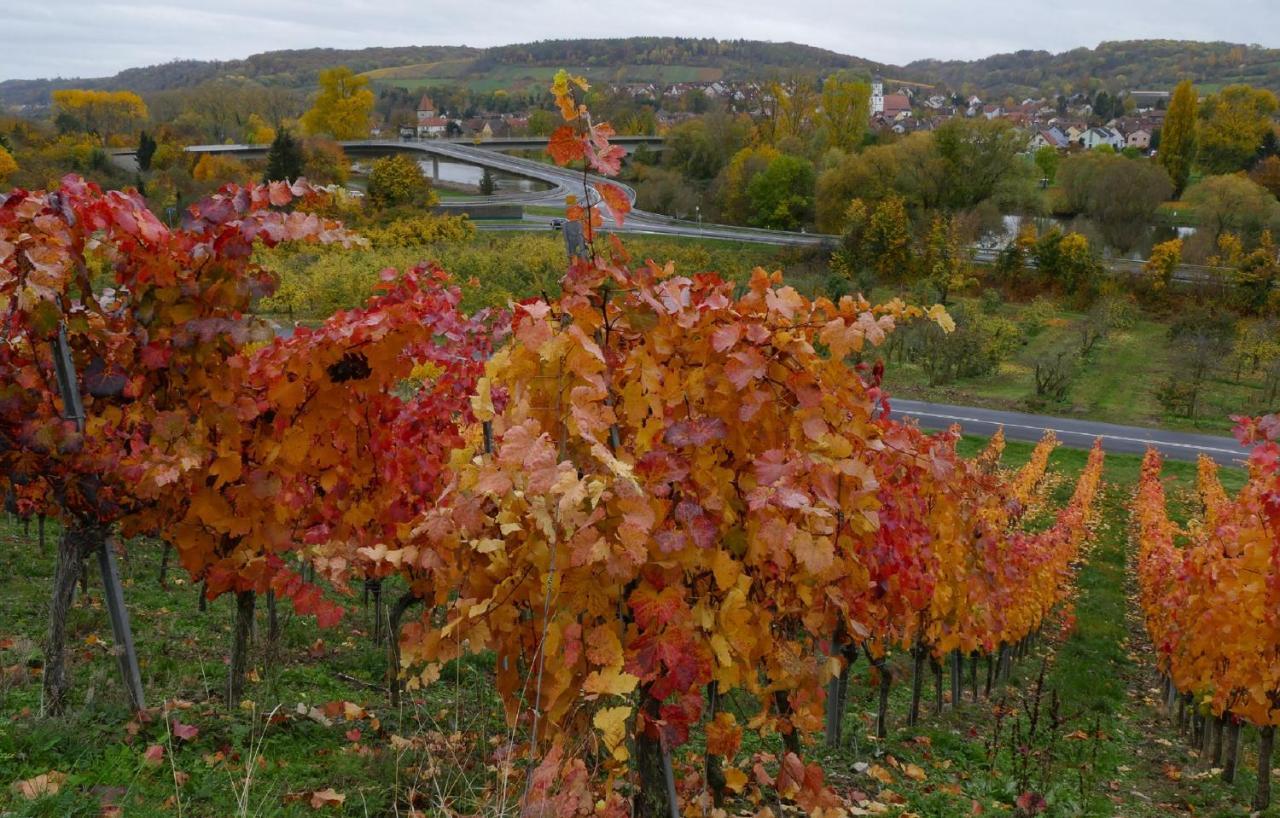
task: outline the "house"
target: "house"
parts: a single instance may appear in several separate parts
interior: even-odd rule
[[[1084,126],[1076,124],[1071,124],[1066,128],[1065,133],[1070,144],[1080,144],[1082,138],[1087,130]]]
[[[1002,115],[1004,111],[1000,105],[989,104],[982,106],[981,113],[986,119],[991,120]]]
[[[1126,136],[1126,147],[1136,148],[1144,151],[1150,149],[1152,134],[1147,130],[1141,128],[1130,132]]]
[[[1030,141],[1030,149],[1034,151],[1044,147],[1049,147],[1060,150],[1068,148],[1071,140],[1057,127],[1037,131]]]
[[[885,101],[883,80],[878,77],[874,78],[871,86],[870,109],[870,115],[873,117],[877,114],[885,113]]]
[[[1087,149],[1091,150],[1104,145],[1108,145],[1118,151],[1125,147],[1125,137],[1114,129],[1105,127],[1089,128],[1081,137],[1080,144]]]
[[[437,137],[445,133],[448,123],[447,119],[438,115],[434,102],[429,96],[424,94],[420,101],[417,112],[417,121],[416,134],[418,138]]]
[[[910,114],[911,108],[911,100],[906,94],[896,93],[883,96],[882,101],[882,112],[887,119],[893,119],[904,113]]]

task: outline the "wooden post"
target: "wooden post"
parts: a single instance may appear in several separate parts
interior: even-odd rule
[[[952,708],[958,708],[962,696],[961,683],[961,655],[959,649],[952,651],[950,664],[951,698]]]
[[[1259,729],[1260,738],[1258,757],[1257,785],[1252,804],[1252,809],[1259,812],[1268,808],[1270,804],[1271,772],[1271,764],[1275,730],[1275,726],[1266,726]]]
[[[576,220],[567,220],[562,227],[567,253],[571,262],[576,258],[588,258],[588,253],[581,223]]]
[[[120,669],[133,711],[145,710],[143,687],[127,609],[125,604],[114,552],[114,538],[103,538],[98,550],[99,566],[104,589],[104,595],[111,622]]]
[[[928,650],[923,644],[917,644],[913,649],[913,665],[911,695],[911,699],[908,717],[908,726],[914,726],[918,723],[923,681],[923,676]]]
[[[1221,780],[1229,784],[1234,783],[1239,755],[1241,726],[1237,719],[1229,713],[1225,714],[1227,735],[1224,744],[1225,755]]]

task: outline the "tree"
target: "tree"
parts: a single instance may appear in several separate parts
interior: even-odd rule
[[[913,264],[910,224],[906,211],[905,202],[900,196],[889,196],[880,202],[868,219],[863,242],[866,261],[881,281],[903,280],[910,275]]]
[[[812,220],[815,175],[812,163],[801,157],[784,154],[774,159],[767,168],[752,178],[747,190],[752,214],[751,223],[756,226],[785,230],[795,230]]]
[[[1181,263],[1182,253],[1182,240],[1176,238],[1154,246],[1144,266],[1144,273],[1150,281],[1150,285],[1154,291],[1166,291],[1172,281],[1174,273]]]
[[[241,161],[233,156],[219,154],[207,153],[202,155],[192,170],[192,178],[201,182],[210,182],[219,185],[233,182],[242,183],[248,180],[250,175],[249,168]]]
[[[954,209],[968,208],[994,196],[1005,186],[1028,174],[1029,169],[1022,155],[1026,148],[1025,136],[1007,120],[997,120],[952,118],[933,132],[933,139],[944,169],[941,203],[946,207]]]
[[[403,153],[380,158],[372,163],[368,176],[368,194],[371,201],[377,207],[394,207],[402,205],[429,203],[434,197],[430,184],[417,161]]]
[[[264,181],[291,181],[303,175],[303,153],[300,143],[288,129],[282,128],[276,134],[267,152],[267,164],[264,176]]]
[[[1060,155],[1056,148],[1047,145],[1038,149],[1034,155],[1035,164],[1040,171],[1043,179],[1047,180],[1050,185],[1054,183],[1060,162]]]
[[[156,140],[144,130],[140,135],[136,156],[138,167],[143,171],[148,171],[151,166],[152,159],[158,146]]]
[[[497,185],[491,169],[486,166],[483,170],[479,185],[479,191],[482,196],[491,196],[495,193]]]
[[[1114,154],[1107,155],[1099,151],[1091,151],[1069,158],[1063,165],[1060,182],[1067,204],[1076,212],[1083,213],[1096,222],[1108,244],[1126,253],[1134,245],[1147,229],[1156,210],[1171,194],[1173,186],[1163,167],[1145,160],[1134,160]]]
[[[18,170],[18,165],[10,153],[2,146],[0,146],[0,183],[4,182],[5,178]]]
[[[1280,200],[1280,156],[1273,155],[1263,158],[1249,173],[1249,178],[1269,191]]]
[[[817,115],[817,124],[823,132],[826,146],[850,152],[861,146],[869,116],[870,85],[865,82],[843,78],[837,74],[827,77],[822,86],[820,110]]]
[[[769,167],[771,163],[781,155],[775,148],[767,145],[745,147],[735,153],[718,178],[719,200],[721,216],[726,222],[734,224],[745,224],[750,222],[754,215],[748,189],[755,176]]]
[[[1173,183],[1175,198],[1180,197],[1185,189],[1196,154],[1197,134],[1197,94],[1190,80],[1183,80],[1175,89],[1161,130],[1157,161],[1165,169]]]
[[[1104,269],[1097,258],[1084,235],[1074,232],[1064,234],[1056,228],[1047,232],[1037,241],[1034,254],[1039,272],[1051,282],[1057,284],[1067,294],[1079,297],[1083,300],[1091,300],[1096,293]]]
[[[1231,85],[1205,98],[1200,111],[1199,140],[1199,162],[1207,172],[1221,174],[1230,173],[1249,167],[1256,158],[1267,134],[1272,132],[1272,116],[1280,105],[1271,91],[1244,85]]]
[[[303,171],[308,179],[320,184],[330,185],[334,184],[341,185],[346,183],[350,174],[350,163],[341,145],[336,141],[323,137],[308,137],[302,143],[303,157]]]
[[[348,140],[364,138],[368,136],[370,117],[376,101],[370,88],[368,77],[354,74],[346,65],[319,72],[320,90],[311,109],[304,114],[301,121],[305,131],[310,134],[326,134],[338,140]]]
[[[1270,192],[1245,176],[1233,174],[1207,177],[1188,190],[1186,200],[1194,210],[1200,227],[1209,234],[1209,239],[1215,242],[1226,230],[1242,234],[1249,240],[1256,239],[1263,230],[1275,224],[1280,217],[1280,205]]]
[[[939,293],[939,301],[944,305],[948,304],[949,297],[953,292],[976,284],[978,280],[970,274],[967,244],[961,235],[958,220],[953,216],[937,214],[931,223],[921,260],[925,279]]]
[[[55,109],[62,122],[99,138],[101,144],[106,145],[111,136],[128,132],[149,117],[147,106],[137,94],[127,91],[106,91],[66,89],[52,91],[52,97]]]

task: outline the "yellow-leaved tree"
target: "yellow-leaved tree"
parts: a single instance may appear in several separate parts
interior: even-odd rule
[[[360,139],[367,136],[369,131],[369,121],[375,102],[367,77],[355,74],[345,65],[319,72],[320,90],[311,109],[304,114],[301,121],[305,131],[310,134],[327,134],[338,140]]]
[[[16,161],[8,151],[0,144],[0,182],[2,182],[11,174],[18,170],[18,165]]]
[[[149,112],[143,100],[135,93],[127,91],[108,91],[73,89],[54,90],[52,96],[59,124],[67,130],[78,130],[95,136],[105,145],[111,135],[131,133],[134,128],[147,120]]]

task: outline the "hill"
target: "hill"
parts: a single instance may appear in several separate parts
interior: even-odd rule
[[[764,79],[799,73],[821,75],[846,68],[864,74],[883,73],[901,80],[934,83],[991,96],[1040,96],[1105,87],[1113,91],[1139,88],[1165,90],[1188,76],[1205,90],[1240,81],[1280,91],[1280,50],[1220,42],[1141,40],[1102,43],[1095,48],[1080,48],[1057,54],[1027,50],[970,61],[920,60],[899,68],[803,44],[705,38],[634,37],[610,39],[550,40],[480,49],[463,46],[421,46],[348,50],[321,48],[271,51],[232,61],[181,61],[125,70],[112,77],[0,81],[0,105],[47,105],[51,89],[70,87],[122,89],[146,92],[188,87],[223,77],[297,89],[312,89],[318,70],[341,63],[370,76],[376,85],[415,87],[456,83],[481,91],[545,84],[557,68],[570,68],[596,81],[635,82],[681,82]]]
[[[311,88],[320,69],[340,64],[370,75],[376,84],[414,86],[453,82],[484,90],[543,82],[559,67],[573,68],[597,80],[673,82],[765,78],[797,72],[820,73],[849,68],[871,74],[883,67],[867,60],[801,44],[702,38],[634,37],[613,39],[554,40],[481,49],[465,47],[433,46],[349,50],[317,49],[271,51],[232,61],[180,61],[123,71],[113,77],[0,81],[0,103],[12,105],[44,105],[53,89],[71,87],[156,91],[193,86],[212,79],[235,78],[291,88]]]
[[[1167,90],[1183,78],[1190,78],[1205,92],[1224,85],[1243,82],[1280,92],[1280,50],[1221,42],[1158,40],[1102,42],[1096,49],[1080,48],[1057,54],[1041,51],[1021,51],[970,61],[923,60],[910,63],[904,68],[913,76],[932,77],[957,90],[967,86],[987,95],[1020,97],[1073,92],[1103,87],[1113,91],[1137,89]]]

